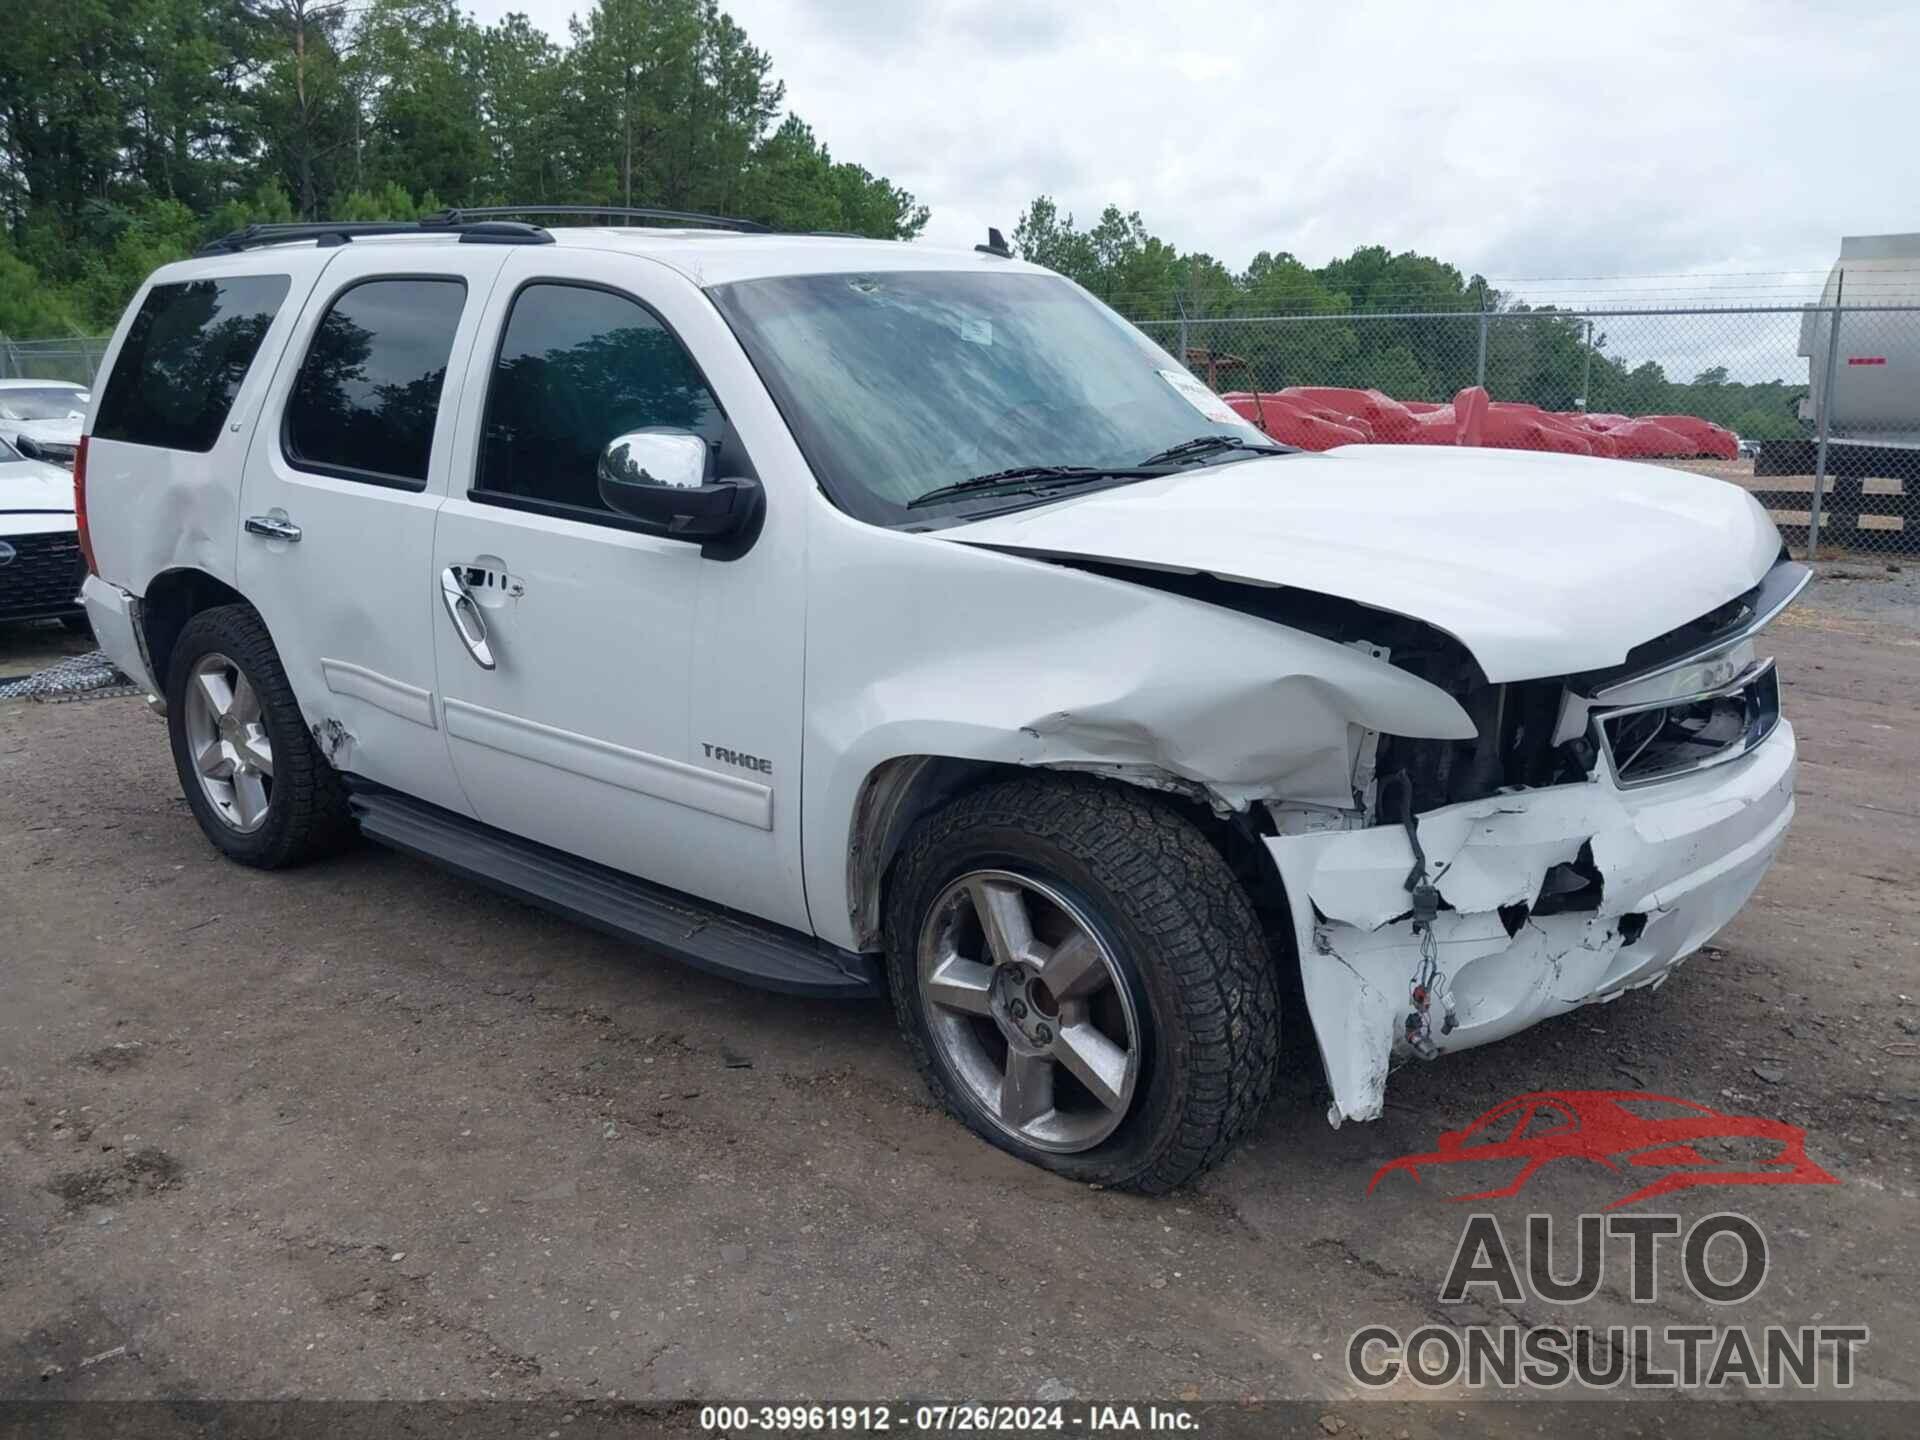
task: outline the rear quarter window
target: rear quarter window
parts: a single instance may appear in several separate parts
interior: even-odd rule
[[[204,453],[213,447],[237,393],[291,285],[288,275],[226,277],[153,285],[135,317],[108,379],[92,432],[95,438]]]

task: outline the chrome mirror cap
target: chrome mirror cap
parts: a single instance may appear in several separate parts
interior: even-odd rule
[[[682,431],[639,431],[624,433],[606,444],[598,463],[598,479],[602,485],[629,486],[647,485],[682,490],[700,488],[706,481],[708,446],[699,436]]]

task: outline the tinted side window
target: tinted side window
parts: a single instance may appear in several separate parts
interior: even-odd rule
[[[285,447],[289,458],[298,468],[411,488],[424,487],[443,382],[465,298],[465,282],[450,278],[377,280],[360,283],[337,296],[314,333],[286,404]]]
[[[98,438],[187,451],[208,452],[217,439],[237,391],[289,289],[289,276],[268,275],[232,277],[158,285],[150,290],[134,320],[112,370],[92,432]]]
[[[623,433],[651,426],[690,430],[716,446],[725,432],[726,419],[685,349],[653,314],[632,300],[603,290],[560,284],[532,284],[514,300],[490,383],[476,491],[604,512],[597,491],[597,461],[607,443]]]

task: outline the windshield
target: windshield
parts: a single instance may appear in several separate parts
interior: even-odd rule
[[[0,439],[0,464],[24,459],[8,443],[5,439]]]
[[[1007,506],[1005,496],[958,495],[930,508],[907,509],[914,497],[969,478],[1033,466],[1132,467],[1171,446],[1209,433],[1263,439],[1158,346],[1067,281],[1052,275],[961,272],[886,272],[773,278],[718,286],[710,292],[763,378],[819,480],[840,507],[874,523],[890,524]]]
[[[73,418],[83,418],[89,399],[88,392],[62,387],[0,389],[0,419],[19,421],[37,421]]]

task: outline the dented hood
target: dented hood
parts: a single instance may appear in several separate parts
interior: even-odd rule
[[[1779,553],[1781,539],[1755,498],[1731,484],[1677,470],[1610,460],[1488,449],[1366,445],[1204,467],[947,529],[941,538],[1042,557],[1088,559],[1315,591],[1425,621],[1463,642],[1493,682],[1578,672],[1618,664],[1634,646],[1699,616],[1758,584]]]

